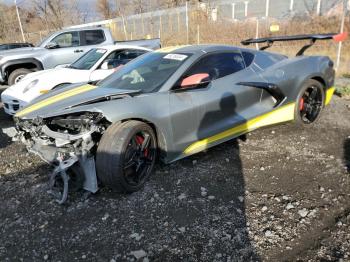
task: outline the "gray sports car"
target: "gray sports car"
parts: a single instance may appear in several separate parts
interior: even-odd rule
[[[131,192],[139,190],[150,176],[157,157],[167,164],[239,136],[260,127],[290,121],[302,126],[311,124],[317,120],[323,107],[330,102],[334,90],[333,86],[335,74],[332,61],[326,56],[304,56],[305,46],[296,57],[289,58],[283,55],[231,46],[217,45],[197,45],[168,48],[146,54],[129,63],[101,82],[92,84],[67,86],[42,96],[15,116],[16,125],[20,137],[30,150],[52,165],[54,170],[50,177],[51,186],[58,185],[60,180],[63,187],[59,202],[64,202],[67,197],[69,180],[80,181],[84,189],[93,192],[97,192],[99,183],[124,192]],[[268,44],[264,49],[276,41],[310,39],[312,44],[317,40],[336,38],[333,34],[327,34],[245,40],[242,44],[264,43]]]

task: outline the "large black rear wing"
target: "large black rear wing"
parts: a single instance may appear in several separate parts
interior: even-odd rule
[[[271,37],[252,39],[248,39],[241,42],[242,45],[247,45],[257,43],[266,43],[268,44],[264,46],[259,49],[260,50],[264,50],[272,46],[274,42],[295,41],[306,40],[310,40],[310,43],[304,46],[297,52],[296,56],[300,56],[318,40],[327,40],[332,39],[337,42],[343,41],[347,38],[347,34],[345,31],[344,33],[336,34],[337,33],[319,34],[298,35],[290,36],[281,36]]]

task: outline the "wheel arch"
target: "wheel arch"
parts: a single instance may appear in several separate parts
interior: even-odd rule
[[[311,74],[313,75],[308,75],[308,76],[299,80],[296,84],[299,87],[293,92],[292,97],[295,98],[296,98],[301,89],[308,80],[314,80],[318,82],[323,86],[324,92],[326,92],[327,87],[327,83],[326,81],[321,75],[317,74]]]
[[[131,117],[130,118],[126,118],[118,122],[122,123],[124,122],[133,120],[143,122],[149,125],[153,130],[156,136],[157,140],[157,144],[159,152],[159,156],[160,156],[162,160],[165,156],[166,158],[167,147],[166,138],[162,130],[153,122],[143,118]]]
[[[327,85],[327,84],[325,80],[320,76],[314,76],[309,79],[311,79],[317,81],[322,84],[325,89]]]
[[[25,58],[23,59],[18,59],[9,61],[3,64],[1,69],[2,71],[2,75],[4,75],[6,79],[7,81],[9,76],[14,70],[21,68],[32,69],[43,70],[43,64],[38,60],[34,58]]]
[[[309,79],[314,80],[318,82],[323,86],[324,94],[324,103],[325,103],[327,99],[326,95],[327,91],[327,85],[328,87],[326,80],[321,76],[317,75],[312,77]]]

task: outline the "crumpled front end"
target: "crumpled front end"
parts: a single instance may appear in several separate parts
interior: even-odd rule
[[[43,119],[42,118],[30,119],[30,120],[15,118],[19,139],[26,145],[28,150],[38,155],[45,161],[54,167],[54,171],[50,176],[50,186],[54,188],[55,182],[59,179],[63,185],[63,189],[58,202],[62,203],[66,201],[68,193],[68,183],[70,179],[68,172],[73,166],[75,170],[79,170],[75,175],[81,175],[83,180],[82,185],[85,190],[95,193],[98,189],[97,179],[95,165],[95,154],[99,140],[106,129],[108,124],[101,113],[86,112],[72,115],[61,116]]]

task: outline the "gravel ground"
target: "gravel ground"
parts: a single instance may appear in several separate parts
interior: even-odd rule
[[[81,193],[70,194],[69,202],[63,206],[56,204],[47,192],[47,176],[50,167],[36,157],[28,153],[20,143],[10,141],[0,130],[0,261],[72,261],[76,260],[99,261],[245,261],[253,260],[284,261],[350,261],[350,101],[335,97],[316,125],[305,129],[299,129],[290,124],[266,128],[249,134],[246,141],[230,141],[207,151],[169,165],[158,164],[151,179],[142,191],[128,195],[121,195],[104,188],[94,195],[86,196]],[[13,125],[0,108],[0,124],[1,128]]]

